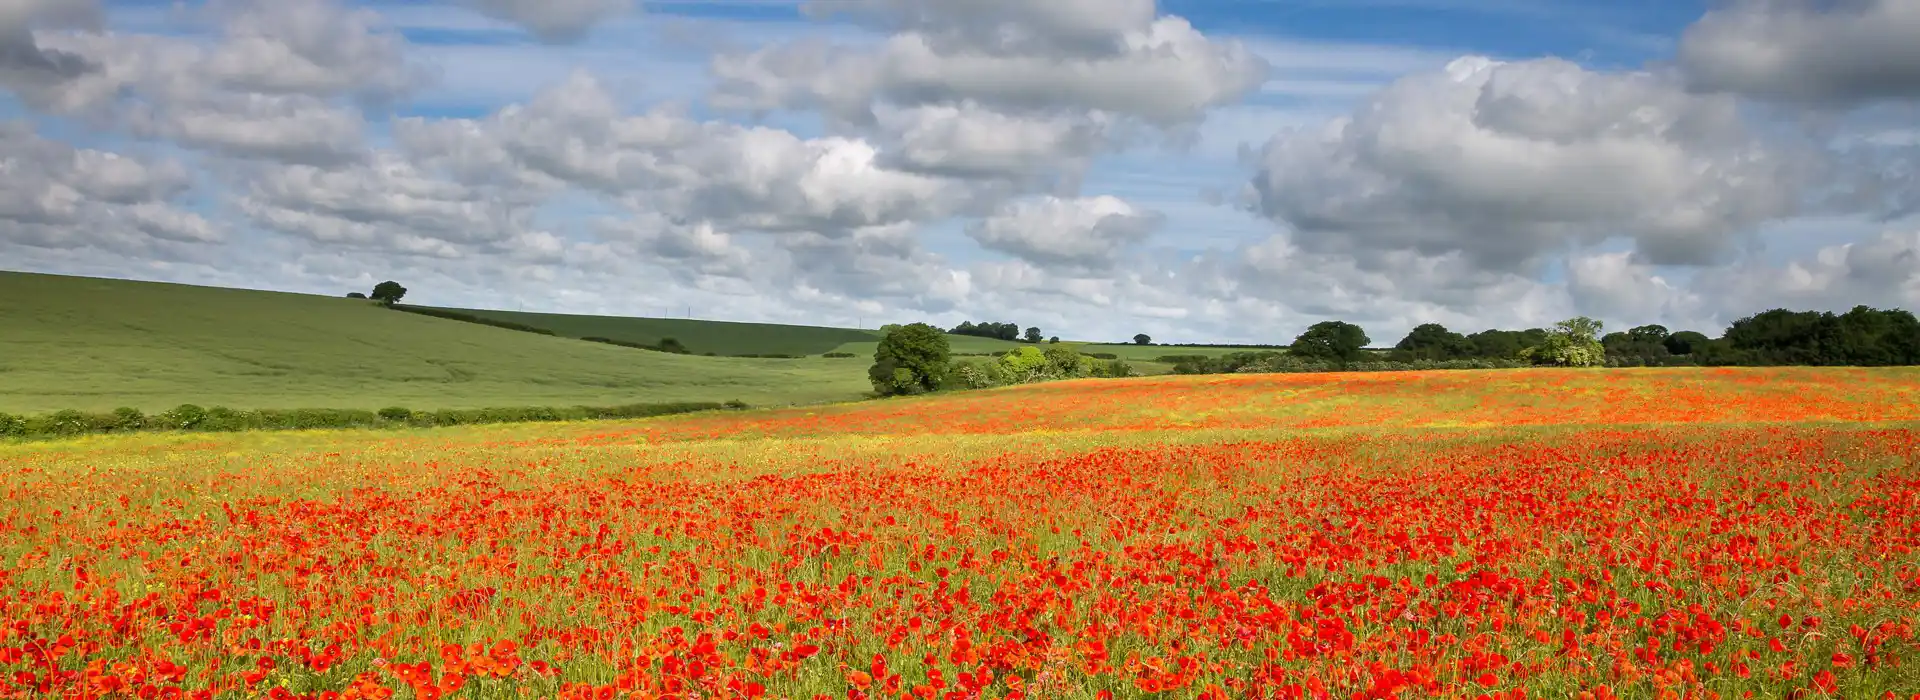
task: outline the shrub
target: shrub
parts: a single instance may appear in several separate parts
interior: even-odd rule
[[[120,407],[113,411],[115,429],[125,431],[139,430],[145,427],[146,417],[139,409],[130,407]]]
[[[874,363],[869,370],[869,378],[877,394],[884,396],[918,393],[935,389],[947,374],[951,357],[948,339],[940,330],[924,323],[914,323],[893,330],[880,340],[874,356]]]
[[[1111,353],[1085,353],[1085,356],[1096,359],[1107,360],[1115,360],[1119,359],[1118,355]]]
[[[830,352],[822,355],[823,358],[840,359],[857,357],[858,354],[846,352]]]
[[[198,429],[206,419],[207,411],[198,405],[190,404],[183,404],[161,415],[162,427],[184,430]]]
[[[18,437],[26,435],[26,418],[5,413],[0,413],[0,437]]]
[[[412,412],[409,408],[395,406],[380,409],[376,414],[382,419],[397,422],[401,422],[409,420],[412,416]]]

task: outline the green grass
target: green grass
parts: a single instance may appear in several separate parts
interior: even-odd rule
[[[41,413],[64,409],[102,411],[125,405],[153,413],[187,402],[236,408],[377,408],[396,405],[417,409],[742,400],[755,405],[801,404],[856,399],[869,390],[862,362],[814,358],[797,360],[717,358],[673,355],[547,336],[393,311],[364,301],[308,295],[91,278],[0,272],[0,412]]]
[[[747,354],[816,355],[832,352],[847,344],[867,345],[866,355],[871,355],[872,347],[878,340],[878,331],[842,328],[682,319],[597,316],[490,310],[448,309],[484,318],[509,321],[549,330],[568,338],[596,337],[652,345],[673,337],[695,354],[743,355]]]
[[[1013,341],[962,335],[947,334],[950,352],[958,354],[1002,353],[1032,344]],[[862,341],[845,343],[834,348],[833,352],[852,353],[863,358],[871,358],[877,348],[879,337],[873,337]],[[1044,349],[1048,346],[1043,343],[1035,347]],[[1072,345],[1067,342],[1062,345]]]

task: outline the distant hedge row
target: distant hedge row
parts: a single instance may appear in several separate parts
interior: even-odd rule
[[[1196,356],[1162,356],[1156,361],[1171,363],[1175,374],[1281,373],[1354,372],[1385,372],[1408,371],[1515,369],[1534,366],[1527,362],[1517,360],[1477,359],[1394,361],[1366,361],[1343,363],[1303,358],[1279,352],[1256,352],[1252,353],[1232,353],[1216,357]]]
[[[188,404],[151,416],[130,407],[104,413],[69,410],[34,416],[22,416],[0,413],[0,438],[47,438],[146,431],[232,432],[236,431],[341,428],[392,428],[603,419],[630,419],[715,410],[739,410],[749,408],[744,402],[732,401],[723,403],[705,402],[659,403],[601,407],[517,407],[415,411],[399,406],[374,411],[357,409],[268,409],[244,410]]]
[[[551,330],[514,322],[477,316],[459,312],[440,309],[392,304],[389,309],[433,317],[497,327],[506,329],[552,336],[558,335]]]

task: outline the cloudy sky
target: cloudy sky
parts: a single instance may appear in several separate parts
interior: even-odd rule
[[[1715,331],[1732,319],[1771,307],[1920,306],[1920,2],[1909,0],[868,0],[0,0],[0,268],[339,294],[399,279],[419,304],[867,326],[906,321],[1010,320],[1075,339],[1285,342],[1315,320],[1360,322],[1380,345],[1429,320],[1465,331],[1538,325],[1583,313],[1620,327],[1648,322]]]

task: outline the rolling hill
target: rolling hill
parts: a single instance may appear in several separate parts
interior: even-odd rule
[[[651,345],[659,343],[663,338],[674,338],[695,354],[714,353],[721,355],[817,355],[835,351],[848,344],[876,343],[879,337],[877,331],[811,326],[683,319],[603,316],[510,311],[442,308],[486,319],[505,321],[548,330],[567,338],[600,338]]]
[[[310,295],[0,271],[0,412],[35,413],[64,409],[109,410],[123,405],[154,412],[187,402],[240,408],[374,408],[397,405],[416,409],[741,400],[756,405],[800,404],[856,399],[869,389],[862,365],[854,360],[721,358],[664,354],[392,311],[365,301]],[[808,347],[854,340],[858,331],[845,331]]]

